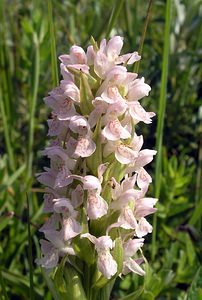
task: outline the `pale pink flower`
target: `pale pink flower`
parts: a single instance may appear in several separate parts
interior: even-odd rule
[[[116,119],[109,121],[109,122],[104,128],[102,132],[103,135],[107,140],[116,141],[120,139],[127,139],[131,137],[131,134],[123,127],[118,119]]]
[[[112,193],[111,191],[113,201],[111,202],[110,207],[111,209],[116,210],[120,210],[127,206],[130,201],[135,202],[136,198],[137,200],[141,194],[141,191],[133,189],[136,181],[136,175],[132,176],[134,177],[127,178],[122,181],[121,186],[113,177],[112,180]]]
[[[41,259],[36,259],[35,262],[42,266],[42,267],[50,269],[54,267],[58,264],[59,258],[59,256],[63,256],[67,254],[71,255],[75,255],[75,253],[73,247],[68,243],[64,244],[60,238],[60,233],[56,232],[47,233],[47,236],[50,241],[44,240],[40,240],[41,246],[42,255],[43,255]],[[54,237],[54,233],[56,233],[55,235]]]
[[[141,219],[139,218],[144,217],[153,213],[157,210],[157,209],[153,207],[156,203],[158,199],[154,198],[140,198],[142,199],[138,199],[135,204],[135,215],[137,219]]]
[[[67,143],[68,150],[72,157],[78,158],[79,157],[88,157],[92,155],[95,151],[96,150],[96,146],[94,142],[90,136],[88,135],[84,135],[86,136],[79,135],[77,139],[75,139],[72,137],[70,137]]]
[[[45,172],[40,173],[36,174],[37,178],[38,181],[42,184],[49,187],[54,188],[55,186],[55,181],[57,174],[57,172],[56,171],[46,167],[44,167]]]
[[[59,57],[60,61],[66,65],[77,64],[86,64],[87,62],[86,55],[84,51],[81,47],[75,45],[70,48],[70,55],[64,54],[66,55],[60,55]]]
[[[92,45],[88,46],[86,55],[87,57],[87,65],[91,66],[92,65],[94,64],[94,61],[96,54],[94,50]]]
[[[128,173],[132,173],[139,170],[140,169],[149,163],[153,160],[153,156],[156,155],[157,151],[153,150],[145,149],[140,151],[136,160],[132,162],[127,166],[126,171]]]
[[[151,177],[146,170],[142,167],[138,169],[137,174],[137,183],[138,187],[146,192],[148,189],[149,185],[152,181],[152,178]]]
[[[144,276],[145,275],[145,271],[141,268],[139,264],[141,264],[139,263],[143,261],[142,260],[136,259],[136,260],[131,258],[130,256],[126,261],[124,261],[123,265],[123,269],[122,273],[125,275],[126,275],[130,272],[136,273],[137,274],[141,276]]]
[[[61,216],[58,214],[54,212],[43,225],[39,230],[41,232],[51,231],[59,229],[59,224],[61,221]]]
[[[77,113],[74,106],[74,102],[79,102],[80,100],[79,91],[77,87],[74,83],[68,82],[69,83],[65,85],[66,90],[62,89],[61,87],[55,88],[51,93],[50,91],[49,96],[44,98],[44,100],[47,105],[52,108],[54,113],[60,121],[61,120],[68,120]],[[69,96],[65,95],[65,91],[68,95]]]
[[[42,256],[42,258],[38,259],[35,260],[36,263],[40,265],[44,268],[49,269],[50,267],[50,269],[54,267],[58,264],[59,258],[59,252],[57,248],[53,246],[54,245],[50,242],[45,240],[40,240]]]
[[[154,115],[155,117],[155,113],[151,112],[146,112],[143,107],[142,107],[138,101],[133,102],[129,103],[128,102],[129,114],[130,114],[134,122],[137,123],[140,121],[143,121],[144,123],[149,124],[153,121],[151,119]]]
[[[91,190],[88,191],[87,202],[87,214],[89,218],[89,219],[94,220],[100,218],[105,215],[107,214],[108,209],[108,205],[106,201],[96,192]]]
[[[133,272],[142,276],[146,273],[145,272],[139,265],[139,259],[133,259],[133,257],[139,249],[143,246],[144,242],[144,239],[129,239],[128,241],[124,243],[124,255],[123,268],[122,273],[125,275],[132,271]]]
[[[130,83],[128,92],[127,96],[127,100],[131,101],[135,101],[139,100],[144,97],[148,95],[151,89],[151,87],[147,84],[144,83],[144,77],[143,77],[139,79],[136,79]]]
[[[81,235],[81,238],[88,238],[95,246],[96,252],[97,250],[98,258],[97,262],[98,270],[108,279],[109,279],[114,275],[116,274],[117,270],[117,264],[115,260],[113,258],[110,252],[110,249],[112,249],[114,245],[110,237],[108,236],[102,236],[98,238],[88,233]]]
[[[86,190],[97,190],[99,193],[101,190],[101,184],[98,178],[94,176],[90,175],[87,175],[83,177],[79,175],[72,175],[71,177],[74,179],[76,179],[82,182],[83,184],[83,189]]]
[[[54,189],[48,188],[48,187],[45,189],[45,193],[43,197],[44,201],[44,204],[43,211],[47,213],[49,212],[53,212],[54,211],[53,206],[54,204],[53,199],[58,198],[56,197],[60,197],[59,196]]]
[[[138,52],[130,53],[129,53],[125,55],[119,56],[122,48],[123,46],[123,40],[124,39],[119,36],[114,36],[116,37],[111,38],[107,44],[105,39],[102,40],[100,44],[100,48],[97,52],[94,59],[94,69],[97,74],[100,78],[105,78],[107,74],[115,65],[123,63],[131,64],[135,62],[136,61],[140,60],[141,57],[136,53]]]
[[[140,218],[140,219],[138,223],[138,226],[136,228],[136,233],[137,237],[141,238],[142,237],[152,232],[152,226],[148,223],[144,217]]]
[[[55,116],[54,115],[52,119],[48,119],[47,121],[49,129],[48,131],[48,135],[51,136],[57,136],[61,134],[65,131],[67,131],[67,130],[69,123],[68,121],[62,121],[56,118],[58,117]]]
[[[123,246],[124,250],[124,258],[126,258],[134,256],[137,251],[141,248],[143,247],[144,243],[144,238],[140,238],[142,239],[130,239],[125,242]]]
[[[75,217],[68,217],[70,218],[64,217],[62,221],[62,227],[61,231],[63,236],[63,240],[66,241],[70,240],[71,239],[80,234],[82,230],[82,226],[73,218]]]
[[[115,152],[115,157],[120,163],[125,164],[130,164],[135,162],[139,156],[139,152],[142,146],[143,142],[143,138],[144,137],[135,135],[132,140],[130,144],[123,144],[125,143],[119,141],[115,142],[108,141],[105,145],[103,151],[104,157],[106,157],[110,154],[114,152]]]
[[[78,133],[79,135],[84,136],[88,134],[90,130],[90,126],[87,120],[83,117],[79,115],[74,115],[76,116],[71,117],[69,125],[69,127],[74,133]]]

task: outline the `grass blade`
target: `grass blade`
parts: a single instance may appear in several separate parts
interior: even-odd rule
[[[35,52],[34,65],[34,72],[32,85],[33,87],[31,96],[30,109],[30,118],[29,129],[28,148],[28,166],[27,170],[28,174],[28,178],[30,178],[32,173],[33,150],[34,136],[35,115],[36,106],[38,89],[39,84],[40,56],[39,44],[38,39],[36,34],[35,32],[33,37],[34,39]]]
[[[164,121],[166,105],[167,93],[168,68],[169,52],[170,33],[171,21],[171,0],[166,0],[166,7],[165,28],[164,43],[163,56],[162,69],[161,80],[161,84],[159,104],[158,118],[157,127],[156,144],[156,148],[158,152],[156,160],[155,173],[155,182],[154,180],[155,188],[155,197],[158,198],[160,194],[161,181],[162,167],[162,149],[163,137]],[[154,260],[156,252],[156,240],[157,218],[157,214],[154,214],[153,221],[152,245],[152,259]]]
[[[141,57],[142,55],[143,47],[146,35],[147,29],[151,14],[152,2],[152,0],[150,0],[149,3],[146,17],[144,25],[143,32],[141,36],[140,44],[138,49],[138,53]],[[140,62],[139,60],[134,66],[134,72],[137,73],[138,73]]]
[[[49,31],[50,35],[51,53],[51,64],[52,78],[53,86],[57,86],[59,81],[58,78],[57,58],[56,51],[56,47],[54,29],[53,15],[52,8],[52,0],[47,0],[48,4],[48,15]]]
[[[14,172],[6,181],[6,182],[0,185],[0,192],[4,191],[4,190],[12,185],[20,176],[24,171],[26,167],[26,166],[25,162],[21,167]]]
[[[30,222],[29,205],[29,199],[28,195],[26,195],[27,201],[27,219],[28,237],[28,254],[29,268],[29,272],[30,290],[30,299],[33,300],[35,299],[34,295],[34,291],[33,274],[33,264],[32,247],[32,242],[30,226]]]
[[[106,36],[106,39],[109,38],[112,28],[113,28],[116,21],[119,15],[123,5],[124,1],[125,0],[119,0],[121,1],[116,1],[114,7],[112,11],[108,25],[105,36]]]
[[[15,163],[14,159],[13,150],[11,143],[9,132],[9,128],[6,114],[5,109],[4,102],[2,97],[1,86],[0,88],[0,108],[3,124],[4,132],[4,136],[7,150],[9,159],[9,165],[11,170],[14,170],[15,168]]]
[[[9,300],[6,290],[4,281],[1,270],[0,271],[0,282],[1,290],[2,294],[0,295],[2,300]]]

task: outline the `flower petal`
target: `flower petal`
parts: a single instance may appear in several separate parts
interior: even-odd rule
[[[62,224],[63,222],[62,230],[64,241],[67,241],[71,239],[81,233],[82,229],[82,228],[79,222],[77,222],[74,218],[70,217],[68,218],[64,218]]]
[[[98,269],[103,275],[105,277],[108,279],[109,279],[114,275],[116,274],[117,270],[117,264],[115,260],[113,258],[109,251],[103,251],[98,253],[98,259],[97,263]]]
[[[90,125],[89,125],[87,120],[83,117],[78,115],[73,116],[70,120],[69,127],[74,133],[78,133],[78,134],[83,136],[87,134],[88,133],[90,129]]]
[[[115,155],[115,156],[118,161],[123,164],[128,164],[133,162],[137,159],[138,155],[137,151],[134,151],[130,148],[123,144],[121,144],[116,148]]]
[[[144,276],[145,274],[145,272],[134,259],[130,258],[128,260],[124,262],[124,266],[122,274],[123,273],[125,275],[129,273],[131,270],[134,273],[139,274],[137,275]]]
[[[128,93],[127,97],[129,101],[135,101],[139,100],[145,96],[148,96],[149,92],[150,92],[151,88],[149,85],[144,83],[144,77],[140,78],[142,79],[135,79],[131,85]]]
[[[102,132],[102,133],[108,140],[115,141],[121,139],[126,139],[131,137],[130,133],[123,127],[122,126],[118,119],[117,119],[110,121],[104,128]]]
[[[123,38],[119,36],[113,36],[115,37],[111,38],[107,44],[106,50],[107,56],[108,57],[110,61],[112,61],[116,59],[120,53],[123,46]]]
[[[39,241],[41,242],[42,249],[46,249],[45,253],[43,253],[43,257],[39,259],[36,259],[35,262],[39,265],[40,265],[44,268],[49,269],[53,268],[58,264],[59,258],[58,251],[51,243],[44,240]]]
[[[124,257],[132,257],[144,244],[144,240],[143,238],[141,239],[130,239],[125,243],[124,244]]]
[[[83,202],[84,192],[82,187],[80,184],[72,191],[71,196],[71,200],[72,204],[74,207],[75,208],[79,207]]]
[[[84,157],[88,157],[92,155],[95,151],[96,149],[96,145],[93,141],[89,136],[79,136],[77,142],[76,147],[74,153],[78,156]]]
[[[152,226],[147,222],[145,218],[142,217],[142,219],[141,217],[138,223],[138,226],[136,228],[136,233],[137,237],[141,238],[142,237],[152,232]]]
[[[99,194],[92,192],[89,191],[88,193],[87,204],[87,214],[89,218],[89,219],[94,220],[99,218],[106,214],[107,214],[108,209],[108,205],[107,203]]]

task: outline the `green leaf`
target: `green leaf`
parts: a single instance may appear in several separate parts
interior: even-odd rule
[[[138,288],[138,290],[126,296],[121,298],[120,300],[135,300],[140,299],[139,297],[141,296],[144,290],[144,289],[143,285],[142,287]]]
[[[188,261],[190,266],[193,266],[196,256],[195,249],[191,240],[190,236],[187,233],[186,236],[186,245],[187,255]]]
[[[80,108],[83,115],[88,115],[93,109],[92,101],[94,98],[89,84],[87,75],[83,74],[85,73],[80,73]]]
[[[3,296],[5,300],[9,300],[6,290],[6,288],[2,274],[1,269],[0,272],[0,288],[1,286],[0,292],[2,292],[2,296]]]
[[[0,232],[8,225],[12,217],[12,215],[8,214],[10,215],[5,215],[0,217]]]
[[[112,252],[112,254],[117,263],[117,275],[118,275],[122,272],[123,266],[123,248],[122,241],[121,237],[120,237],[115,240],[115,246]]]
[[[87,300],[86,295],[83,288],[80,276],[78,274],[75,269],[69,265],[65,267],[64,272],[65,277],[66,281],[68,294],[68,298],[66,299],[77,300]]]
[[[123,178],[125,169],[125,165],[122,164],[116,160],[111,163],[110,164],[104,174],[104,182],[105,182],[109,181],[113,176],[118,182]]]
[[[6,189],[12,185],[20,176],[24,171],[26,167],[26,164],[25,163],[11,175],[6,182],[7,183],[2,184],[0,187],[0,192],[4,191]]]
[[[61,261],[58,267],[54,277],[54,283],[56,287],[57,290],[64,295],[64,299],[67,295],[67,291],[66,284],[64,278],[64,269],[67,258],[67,256],[64,256]]]
[[[188,292],[186,300],[202,300],[202,267],[200,267],[197,272],[193,280]]]
[[[61,298],[57,290],[57,288],[56,290],[54,284],[52,280],[49,276],[47,271],[45,270],[47,269],[41,268],[42,272],[42,274],[45,280],[51,294],[54,300],[61,300]]]
[[[29,293],[29,281],[27,277],[28,276],[23,276],[20,274],[16,272],[15,273],[7,270],[1,270],[3,279],[5,279],[5,284],[6,282],[9,283],[7,284],[12,286],[13,291],[16,290],[21,289],[24,293],[25,291],[27,296]],[[39,288],[35,287],[34,288],[35,295],[39,297],[43,295],[43,293]]]
[[[87,263],[87,265],[92,265],[94,263],[95,259],[95,254],[91,244],[88,239],[85,238],[81,239],[80,237],[76,237],[74,240],[74,249],[76,253],[76,254],[79,258]]]
[[[92,171],[93,175],[97,176],[98,165],[102,164],[102,145],[100,141],[101,125],[101,118],[100,118],[97,124],[93,134],[93,141],[94,141],[96,145],[96,149],[94,153],[89,157],[87,157],[87,165],[91,171]]]
[[[87,263],[87,265],[91,265],[94,263],[95,259],[95,253],[91,242],[86,238],[81,239],[80,236],[76,236],[74,239],[74,241],[73,246],[76,253],[79,258]],[[84,233],[88,232],[88,224],[85,211],[83,208],[81,215],[81,217],[80,222],[83,230],[82,233]]]
[[[53,86],[59,85],[58,84],[59,80],[58,79],[58,72],[57,63],[56,46],[55,38],[54,25],[53,15],[52,6],[52,0],[47,0],[48,12],[49,33],[50,37],[51,58],[51,64],[52,78]],[[57,24],[56,22],[55,24]]]

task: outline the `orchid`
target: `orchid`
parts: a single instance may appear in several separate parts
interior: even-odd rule
[[[145,217],[155,212],[157,199],[145,196],[152,179],[144,167],[150,162],[157,151],[143,148],[143,135],[137,135],[135,131],[137,122],[151,123],[155,113],[145,111],[140,102],[143,97],[148,96],[151,89],[145,82],[144,78],[138,78],[138,74],[127,72],[127,66],[141,59],[137,52],[120,55],[123,44],[123,38],[116,36],[107,41],[102,39],[99,47],[95,40],[88,48],[86,53],[80,46],[71,46],[70,53],[59,56],[61,63],[60,67],[63,78],[58,86],[44,98],[45,103],[52,109],[52,116],[48,121],[48,134],[52,139],[50,145],[41,153],[50,159],[50,168],[44,167],[45,172],[37,174],[38,181],[46,186],[44,198],[44,212],[52,214],[40,230],[46,238],[41,240],[42,257],[35,261],[45,269],[57,268],[61,270],[61,263],[66,273],[72,266],[77,270],[83,268],[82,272],[90,272],[89,287],[83,286],[87,299],[92,299],[92,293],[98,293],[107,283],[111,279],[133,272],[141,276],[145,274],[144,267],[140,267],[144,260],[139,249],[143,247],[144,241],[143,237],[152,231],[152,227],[148,222]],[[90,298],[89,293],[90,284],[94,287]]]

